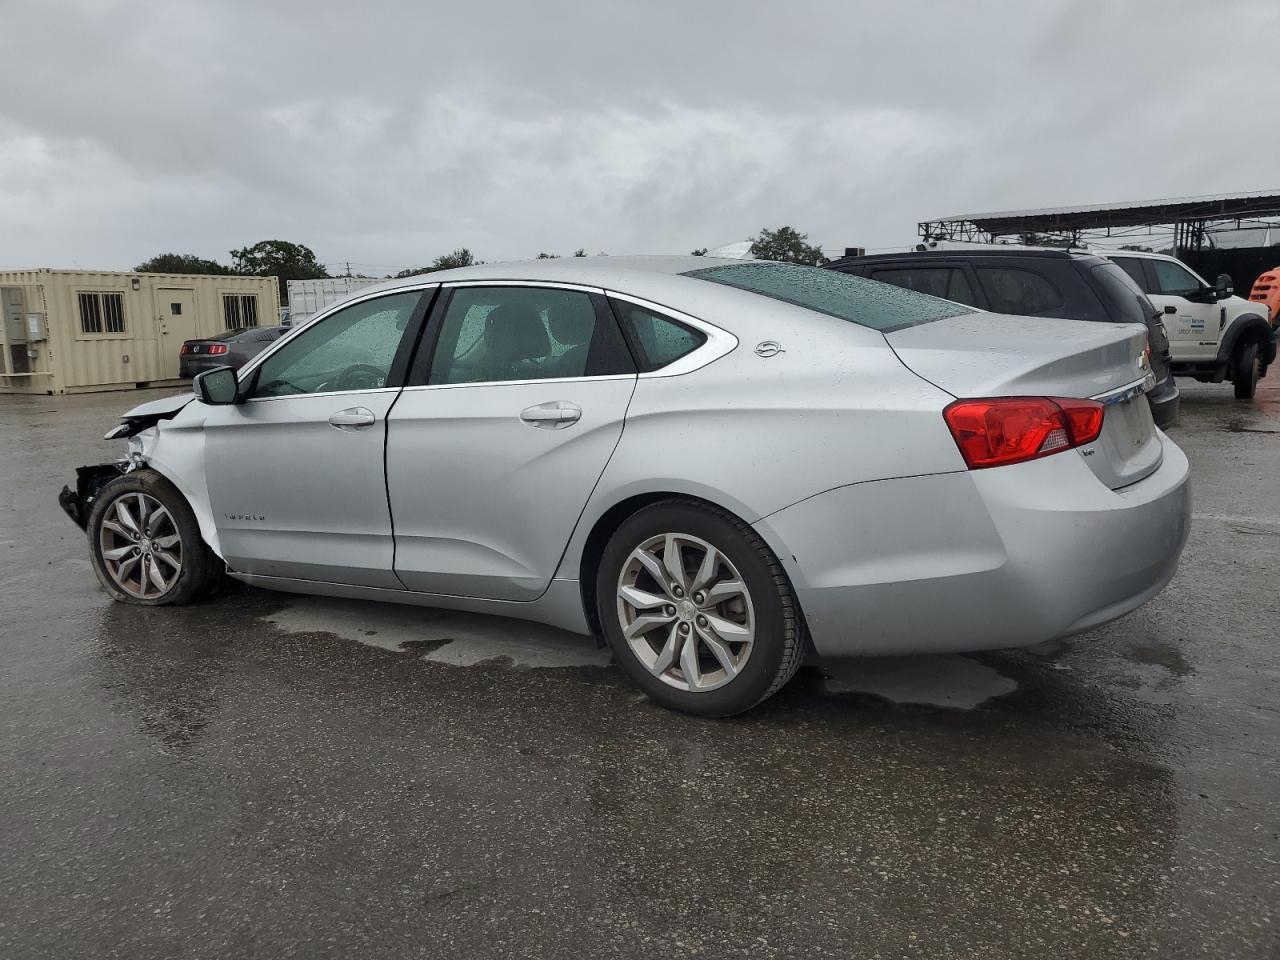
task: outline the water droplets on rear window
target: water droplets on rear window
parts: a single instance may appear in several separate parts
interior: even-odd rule
[[[973,312],[965,306],[914,291],[826,269],[773,262],[752,262],[725,266],[712,267],[688,272],[687,276],[727,285],[820,312],[867,327],[885,332]]]

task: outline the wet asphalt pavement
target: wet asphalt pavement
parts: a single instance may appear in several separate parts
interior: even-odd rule
[[[808,666],[782,694],[744,718],[714,722],[668,713],[644,701],[589,641],[510,621],[390,606],[305,599],[239,588],[189,609],[138,609],[112,604],[93,579],[83,538],[53,500],[76,466],[118,453],[99,438],[120,411],[159,393],[0,399],[0,567],[5,585],[0,637],[0,958],[392,957],[1280,957],[1280,383],[1269,377],[1254,404],[1233,401],[1229,385],[1183,384],[1183,425],[1172,434],[1193,462],[1194,528],[1176,581],[1152,603],[1116,623],[1048,651]]]

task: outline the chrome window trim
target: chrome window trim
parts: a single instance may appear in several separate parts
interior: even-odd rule
[[[605,290],[607,296],[633,304],[661,315],[666,315],[703,333],[708,339],[696,349],[659,369],[638,374],[638,379],[652,379],[678,376],[692,372],[708,365],[733,351],[739,344],[738,338],[731,333],[705,321],[659,303],[614,290]]]
[[[408,284],[399,287],[358,294],[338,302],[315,314],[299,326],[292,326],[269,347],[252,359],[236,373],[238,382],[243,383],[248,375],[252,374],[265,360],[302,332],[341,309],[369,300],[411,292],[425,290],[441,286],[439,281]],[[292,397],[314,396],[319,394],[296,394]],[[277,398],[253,398],[257,399],[279,399]]]
[[[603,287],[586,284],[554,281],[528,280],[502,280],[477,279],[475,280],[465,280],[445,281],[440,285],[446,289],[454,289],[464,287],[495,287],[512,286],[529,288],[560,289],[580,292],[601,294],[606,292]]]
[[[422,384],[403,387],[403,393],[431,390],[545,384],[583,383],[619,380],[635,380],[638,374],[631,374],[617,374],[593,376],[525,379],[517,380],[475,381],[461,383],[441,384]]]
[[[252,404],[288,400],[297,400],[318,397],[335,397],[355,395],[367,395],[383,393],[397,393],[402,388],[394,387],[374,388],[355,390],[327,391],[281,395],[276,396],[251,397],[244,400],[243,404]]]

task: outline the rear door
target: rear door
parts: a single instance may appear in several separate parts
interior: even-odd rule
[[[387,492],[395,527],[395,571],[408,589],[430,593],[518,601],[534,600],[546,590],[585,505],[621,436],[625,414],[636,384],[636,369],[601,290],[569,285],[477,283],[447,285],[429,319],[424,348],[388,421]]]

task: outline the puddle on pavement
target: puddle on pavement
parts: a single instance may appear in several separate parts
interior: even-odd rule
[[[609,651],[596,646],[595,639],[524,621],[418,607],[310,597],[262,618],[283,630],[296,633],[323,632],[393,652],[411,654],[429,661],[464,667],[495,660],[508,660],[513,666],[530,668],[603,667],[612,662]]]
[[[956,709],[972,709],[990,699],[1011,693],[1019,687],[1016,681],[981,663],[961,655],[933,655],[929,656],[882,658],[830,662],[824,665],[827,691],[833,693],[868,693],[897,703],[926,705]]]

